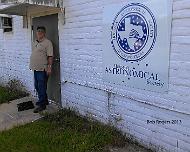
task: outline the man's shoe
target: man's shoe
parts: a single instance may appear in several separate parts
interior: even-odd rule
[[[37,107],[33,112],[35,113],[38,113],[46,109],[46,106],[41,106]]]

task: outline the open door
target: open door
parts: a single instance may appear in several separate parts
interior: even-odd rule
[[[32,30],[33,40],[37,39],[36,38],[36,28],[39,26],[45,26],[46,28],[46,37],[52,42],[54,50],[54,58],[52,68],[52,75],[49,77],[48,82],[48,89],[47,91],[48,95],[48,99],[54,101],[58,103],[61,103],[61,95],[60,70],[60,59],[59,46],[58,27],[58,14],[55,14],[51,15],[39,17],[36,17],[32,19]]]

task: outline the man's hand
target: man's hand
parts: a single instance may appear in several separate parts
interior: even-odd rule
[[[52,72],[52,71],[53,57],[52,56],[48,56],[48,62],[47,71],[46,71],[48,76],[50,76]]]
[[[51,66],[48,65],[47,70],[46,72],[48,76],[50,76],[52,72],[52,70]]]

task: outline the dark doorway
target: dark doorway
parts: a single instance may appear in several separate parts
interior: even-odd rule
[[[48,99],[54,101],[58,103],[61,103],[61,95],[60,70],[60,61],[59,44],[58,19],[58,14],[54,14],[52,15],[37,17],[33,18],[32,21],[32,33],[33,37],[32,40],[35,40],[36,38],[36,30],[37,26],[45,26],[46,28],[46,37],[50,40],[52,41],[54,49],[54,59],[52,67],[52,74],[49,78],[48,83],[48,89],[47,91],[48,95]]]

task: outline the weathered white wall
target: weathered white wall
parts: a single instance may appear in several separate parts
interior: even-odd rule
[[[111,122],[116,126],[126,133],[128,133],[145,145],[160,150],[163,148],[172,151],[190,151],[190,82],[189,75],[190,54],[189,50],[190,44],[190,28],[188,27],[190,22],[190,0],[174,0],[173,6],[172,39],[172,43],[170,59],[170,66],[169,70],[170,74],[169,79],[169,90],[168,94],[162,94],[129,88],[110,84],[103,82],[103,71],[102,67],[103,61],[102,55],[103,49],[102,36],[102,30],[103,6],[115,3],[124,2],[126,0],[65,0],[66,12],[66,23],[63,27],[60,23],[60,39],[62,83],[62,98],[63,106],[75,108],[85,115],[94,117],[103,122]],[[147,124],[147,120],[158,120],[181,120],[182,124],[172,125],[164,124],[166,125]]]
[[[148,147],[157,149],[159,151],[166,149],[167,151],[190,152],[190,81],[189,77],[190,73],[190,54],[189,50],[190,44],[189,40],[190,38],[190,0],[174,0],[173,7],[172,38],[172,42],[170,60],[169,90],[168,94],[162,94],[135,89],[114,85],[103,82],[103,71],[102,67],[103,61],[102,55],[103,51],[102,34],[102,30],[103,6],[115,3],[124,2],[126,0],[65,0],[66,14],[66,23],[64,26],[60,20],[59,27],[60,32],[59,36],[60,42],[62,94],[62,103],[63,107],[70,107],[74,108],[84,115],[95,118],[105,123],[110,122],[120,129],[129,136],[137,140]],[[14,31],[13,35],[0,33],[0,42],[4,42],[4,49],[0,51],[0,76],[8,75],[15,76],[25,82],[29,89],[33,90],[32,74],[28,69],[28,64],[30,52],[30,30],[22,29],[22,19],[17,16],[14,20]],[[166,125],[147,124],[147,120],[181,120],[182,124],[164,124]]]
[[[31,34],[30,29],[23,29],[23,26],[22,17],[13,16],[13,31],[11,32],[5,33],[4,34],[2,29],[0,29],[0,79],[1,83],[6,83],[10,80],[15,79],[20,80],[26,88],[28,90],[32,91],[34,90],[33,83],[32,71],[29,70],[29,59],[31,51]]]

